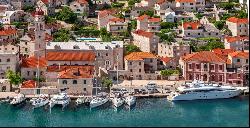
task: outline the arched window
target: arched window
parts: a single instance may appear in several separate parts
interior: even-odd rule
[[[73,80],[73,84],[77,84],[77,80]]]
[[[207,64],[204,64],[204,68],[207,69]]]
[[[63,82],[63,84],[67,84],[67,80],[63,80],[62,84]]]

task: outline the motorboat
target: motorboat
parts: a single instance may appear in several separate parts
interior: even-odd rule
[[[86,100],[86,97],[82,96],[79,96],[76,101],[76,105],[84,104]]]
[[[14,99],[9,103],[12,105],[17,105],[25,102],[26,99],[24,94],[19,93],[18,95],[14,97]]]
[[[51,109],[54,105],[58,105],[63,107],[63,108],[67,106],[71,100],[69,96],[68,97],[67,93],[63,92],[61,93],[57,94],[59,95],[54,95],[49,102],[49,105]]]
[[[114,106],[117,108],[124,104],[125,101],[123,97],[115,97],[112,101]]]
[[[32,104],[34,107],[35,108],[41,107],[44,106],[49,103],[49,100],[48,95],[40,94],[38,98],[34,100],[33,100]]]
[[[181,100],[189,100],[208,99],[214,99],[225,98],[229,98],[237,96],[241,94],[242,90],[236,88],[238,87],[226,86],[215,84],[206,84],[202,81],[196,80],[195,79],[192,83],[186,84],[179,87],[177,89],[175,92],[170,93],[170,96],[168,96],[168,100],[174,101]]]
[[[125,103],[130,106],[134,105],[136,101],[136,97],[134,96],[127,96],[125,99]]]
[[[96,97],[92,99],[90,103],[90,108],[94,108],[102,105],[108,102],[109,100],[109,98],[107,97]]]

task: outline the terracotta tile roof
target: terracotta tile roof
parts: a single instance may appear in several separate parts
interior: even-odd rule
[[[227,19],[227,21],[235,23],[248,23],[248,18],[241,18],[231,17]]]
[[[236,50],[232,49],[223,49],[218,48],[214,49],[211,51],[217,54],[226,56],[230,53],[234,52]]]
[[[95,59],[95,53],[92,51],[85,52],[81,51],[79,52],[47,52],[46,55],[46,59],[49,61],[94,61]]]
[[[71,79],[86,78],[93,78],[94,70],[94,66],[83,66],[79,67],[71,67],[67,69],[60,72],[58,76],[58,78],[63,79]]]
[[[159,0],[155,3],[160,5],[164,3],[165,3],[166,0]]]
[[[200,28],[201,26],[200,22],[184,22],[183,25],[184,29],[192,28],[190,29],[195,30],[197,30],[199,26]]]
[[[29,81],[24,81],[21,86],[21,88],[36,88],[36,81],[32,80],[27,80]]]
[[[149,16],[145,14],[140,16],[137,18],[137,20],[142,21],[142,20],[150,18],[150,16]]]
[[[236,43],[238,41],[245,40],[249,40],[249,37],[245,36],[243,37],[237,36],[231,37],[233,36],[229,36],[225,37],[225,40],[229,43]]]
[[[17,30],[12,28],[7,28],[9,29],[0,30],[0,36],[6,36],[10,35],[17,34]]]
[[[103,10],[98,13],[99,18],[105,17],[105,16],[109,15],[113,15],[116,11],[117,10],[111,9],[107,10]]]
[[[151,18],[150,17],[149,22],[160,22],[162,20],[159,18]]]
[[[50,2],[47,0],[41,0],[44,4],[48,4]]]
[[[165,56],[167,57],[163,57],[159,58],[162,59],[160,60],[166,63],[168,63],[172,58]]]
[[[146,37],[150,38],[153,37],[154,34],[150,32],[148,32],[141,30],[137,30],[133,32],[135,34]]]
[[[176,2],[187,3],[194,3],[196,1],[194,0],[175,0]]]
[[[37,15],[44,15],[44,10],[43,12],[40,8],[39,10],[34,12],[34,16]]]
[[[225,60],[224,60],[215,53],[210,51],[200,51],[202,52],[198,52],[186,55],[187,56],[183,56],[181,57],[183,61],[195,61],[206,62],[210,62],[212,63],[217,62],[222,63],[226,63]]]
[[[47,72],[60,72],[64,70],[66,70],[70,68],[77,68],[82,66],[78,65],[65,65],[61,64],[60,66],[58,65],[53,65],[47,66]]]
[[[157,58],[154,54],[147,52],[134,52],[130,53],[130,54],[125,56],[125,59],[128,60],[142,60],[146,58]]]
[[[38,58],[37,58],[34,56],[31,57],[22,59],[21,67],[26,68],[37,68],[38,64]],[[44,68],[46,68],[47,64],[47,59],[46,61],[45,57],[40,57],[39,60],[39,67]]]
[[[124,19],[118,18],[114,17],[116,18],[109,19],[110,22],[124,22]]]
[[[236,51],[232,53],[229,53],[229,54],[232,58],[236,57],[234,58],[239,58],[248,59],[249,57],[249,52],[240,51]]]
[[[83,4],[87,4],[89,3],[85,0],[77,0],[78,3]]]

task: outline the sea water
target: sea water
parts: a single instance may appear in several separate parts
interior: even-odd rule
[[[108,105],[95,109],[90,110],[88,107],[84,106],[77,107],[69,106],[63,110],[59,107],[55,107],[50,111],[44,108],[32,109],[31,105],[27,104],[23,106],[14,107],[6,103],[0,103],[0,126],[45,126],[49,127],[56,126],[107,126],[112,127],[119,126],[123,126],[127,127],[132,126],[179,126],[183,127],[190,126],[229,126],[241,127],[245,126],[249,126],[249,104],[248,97],[241,98],[237,98],[227,99],[205,100],[170,102],[165,98],[153,98],[137,99],[135,106],[131,108],[123,106],[117,110]]]

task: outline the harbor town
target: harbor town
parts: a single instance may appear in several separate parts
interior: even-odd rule
[[[243,0],[28,0],[0,0],[0,106],[7,103],[12,106],[17,106],[21,104],[28,104],[34,108],[51,108],[58,106],[66,107],[70,104],[77,106],[84,105],[90,108],[96,108],[109,103],[115,108],[119,108],[124,105],[131,107],[136,105],[139,99],[149,98],[154,99],[164,99],[170,102],[201,100],[208,101],[214,99],[232,99],[236,97],[248,97],[249,87],[249,0]]]

